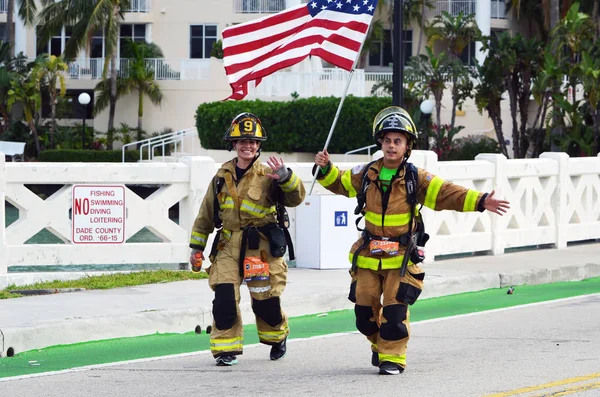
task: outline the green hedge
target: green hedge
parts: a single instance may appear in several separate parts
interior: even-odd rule
[[[122,162],[122,150],[46,150],[41,152],[38,159],[41,162]],[[135,150],[130,150],[125,152],[125,162],[137,162],[140,157],[139,151]]]
[[[306,152],[315,153],[323,148],[341,98],[329,97],[327,98],[310,98],[284,102],[246,101],[231,101],[204,103],[199,106],[196,113],[196,125],[202,147],[209,149],[224,149],[226,146],[223,140],[223,136],[233,118],[240,113],[247,111],[256,114],[260,119],[267,133],[268,139],[263,146],[263,150],[286,153],[297,152]],[[347,96],[343,106],[328,148],[330,153],[344,153],[348,151],[373,144],[372,135],[372,122],[377,113],[382,109],[391,105],[391,97],[360,97]]]

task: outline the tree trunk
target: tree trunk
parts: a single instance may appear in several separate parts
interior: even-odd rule
[[[56,105],[57,103],[56,92],[50,94],[51,96],[50,100],[51,112],[51,122],[49,128],[49,147],[54,150],[55,142],[54,144],[54,139],[56,127]]]
[[[424,24],[421,20],[420,27],[420,29],[418,42],[417,47],[416,54],[420,54],[421,50],[422,42],[424,34]],[[426,0],[422,0],[421,5],[421,14],[423,21],[425,18],[425,8],[426,10],[425,4]]]
[[[512,122],[512,131],[513,151],[514,159],[521,158],[519,144],[520,144],[519,137],[519,132],[517,120],[517,90],[513,83],[514,79],[510,78],[507,85],[509,94],[509,98],[510,110]]]
[[[492,120],[500,148],[503,155],[508,158],[508,152],[505,141],[502,129],[502,123],[500,107],[499,103],[496,103],[488,105],[487,110],[489,115]]]
[[[15,0],[7,0],[7,15],[5,33],[4,38],[5,42],[9,43],[10,47],[9,54],[14,57],[15,53],[14,52],[15,42],[13,26],[14,24],[14,20]]]
[[[110,86],[109,107],[108,130],[114,130],[114,125],[116,108],[117,96],[117,68],[116,51],[116,47],[111,56],[110,63],[111,67],[110,74]]]
[[[453,129],[455,124],[456,116],[456,111],[458,99],[457,98],[458,93],[457,92],[457,83],[456,78],[453,78],[453,83],[452,81],[453,86],[452,91],[452,101],[451,118],[450,129]]]
[[[35,147],[36,151],[36,157],[38,157],[41,152],[41,148],[39,139],[34,120],[33,119],[29,122],[29,126],[34,138]]]
[[[594,143],[595,153],[596,155],[600,153],[600,103],[599,103],[596,108],[594,119]]]

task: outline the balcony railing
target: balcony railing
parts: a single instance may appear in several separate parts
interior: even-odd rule
[[[153,71],[155,80],[204,80],[209,78],[209,59],[187,59],[179,60],[161,59],[145,59],[147,67]],[[69,63],[69,77],[72,79],[84,80],[82,79],[97,80],[102,79],[102,75],[104,64],[104,58],[81,58]],[[128,66],[132,63],[132,59],[117,59],[118,76],[123,77],[127,77]]]
[[[455,16],[459,15],[461,12],[466,15],[475,14],[475,1],[456,1],[451,0],[447,1],[438,1],[434,4],[434,8],[426,9],[425,14],[426,18],[433,18],[438,15],[442,15],[442,12],[447,12],[452,15]]]
[[[286,0],[234,0],[234,13],[278,13],[286,8]]]
[[[151,11],[151,0],[131,0],[131,5],[129,9],[124,9],[123,12],[134,13],[147,13]]]
[[[0,13],[7,13],[7,6],[8,0],[0,0]]]

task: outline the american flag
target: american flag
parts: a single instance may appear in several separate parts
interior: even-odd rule
[[[254,81],[257,86],[262,78],[284,68],[294,65],[310,55],[318,56],[330,63],[346,70],[352,69],[371,22],[378,0],[312,0],[307,3],[287,9],[277,14],[223,29],[223,49],[225,70],[233,93],[228,99],[243,99],[247,94],[248,82]]]

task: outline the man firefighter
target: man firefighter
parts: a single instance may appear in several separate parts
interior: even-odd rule
[[[210,254],[212,265],[206,270],[209,274],[209,284],[215,295],[213,302],[213,320],[210,342],[211,351],[218,366],[230,366],[237,363],[237,356],[243,353],[243,330],[239,306],[241,282],[246,282],[249,290],[260,342],[271,346],[270,355],[271,360],[278,360],[286,354],[286,340],[289,333],[287,316],[281,309],[280,298],[286,285],[288,267],[283,257],[290,242],[289,235],[281,219],[285,214],[285,206],[292,207],[297,206],[304,200],[305,192],[303,183],[293,171],[285,166],[281,158],[269,157],[268,167],[258,161],[262,142],[268,138],[259,118],[250,113],[243,113],[234,118],[224,137],[231,149],[237,151],[237,157],[223,164],[209,185],[191,234],[190,245],[192,252],[190,259],[192,269],[199,270],[203,261],[208,236],[215,228],[219,229]]]
[[[333,193],[357,198],[359,202],[356,212],[364,215],[365,227],[360,238],[351,247],[349,259],[353,264],[350,273],[352,278],[349,299],[355,302],[356,328],[370,340],[372,351],[371,364],[379,367],[379,373],[386,375],[400,374],[405,370],[407,344],[410,337],[409,306],[415,302],[422,291],[425,273],[418,264],[424,258],[422,248],[428,237],[424,232],[424,227],[416,206],[417,202],[434,210],[481,211],[487,210],[503,216],[509,206],[509,202],[494,198],[494,192],[485,194],[453,184],[414,166],[407,161],[417,140],[417,129],[409,114],[402,108],[393,106],[383,110],[376,116],[373,126],[373,138],[383,151],[383,157],[367,165],[357,166],[351,170],[341,171],[331,163],[326,150],[315,155],[319,183]]]

